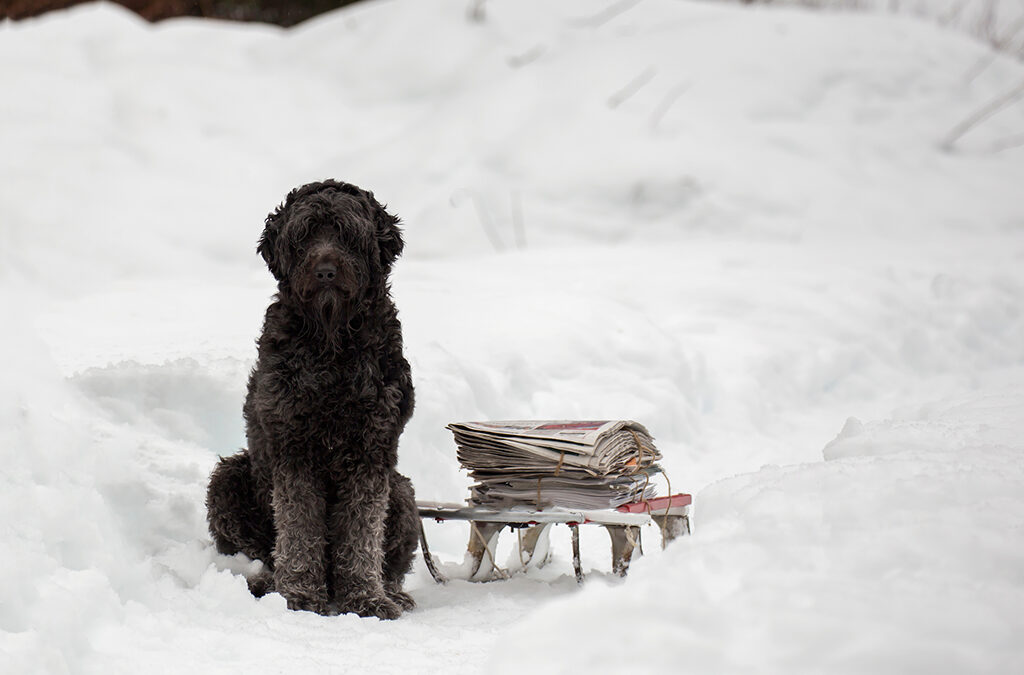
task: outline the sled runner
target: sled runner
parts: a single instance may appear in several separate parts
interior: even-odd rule
[[[548,559],[548,535],[551,526],[559,523],[568,525],[572,531],[573,564],[577,582],[583,582],[579,545],[579,524],[594,524],[604,526],[611,539],[613,573],[625,577],[635,548],[640,544],[640,527],[652,521],[660,527],[663,548],[670,540],[690,532],[689,516],[692,499],[690,494],[676,494],[622,505],[615,509],[586,510],[555,507],[539,510],[517,507],[505,509],[434,502],[417,502],[420,518],[434,518],[438,522],[450,520],[469,521],[470,535],[464,565],[467,580],[480,581],[508,578],[512,572],[543,566]],[[516,531],[518,540],[519,563],[515,569],[506,570],[497,566],[494,556],[499,536],[506,526]],[[440,572],[430,552],[421,520],[420,537],[423,559],[436,582],[445,583],[448,579]]]

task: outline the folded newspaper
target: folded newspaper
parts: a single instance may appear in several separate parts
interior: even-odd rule
[[[662,457],[647,429],[636,421],[501,421],[452,423],[446,427],[453,432],[458,449],[458,459],[477,483],[471,487],[470,504],[479,506],[544,508],[552,506],[589,509],[613,508],[622,504],[655,497],[656,491],[652,478],[662,471],[656,462]]]

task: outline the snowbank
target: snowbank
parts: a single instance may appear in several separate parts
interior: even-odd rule
[[[713,484],[699,493],[699,535],[672,546],[663,556],[633,564],[628,584],[589,587],[579,595],[553,602],[512,628],[499,645],[492,666],[497,673],[521,672],[528,662],[534,672],[797,672],[802,673],[1017,672],[1024,663],[1017,637],[1024,623],[1018,610],[1024,598],[1018,560],[1024,508],[1019,497],[1021,416],[1023,401],[1019,389],[933,405],[912,416],[865,424],[852,418],[825,451],[826,462],[769,467]],[[528,659],[518,655],[525,644],[533,645]]]
[[[96,4],[0,28],[0,304],[5,372],[0,388],[0,510],[5,518],[0,565],[0,670],[7,672],[298,672],[353,669],[386,672],[573,671],[789,671],[1019,671],[1020,556],[1024,350],[1024,212],[1017,194],[1024,175],[1021,150],[991,151],[1024,130],[1024,106],[1008,106],[944,151],[940,146],[952,126],[1024,78],[1024,66],[950,29],[905,17],[689,2],[592,3],[490,2],[483,23],[468,22],[464,4],[434,1],[360,4],[290,30],[179,19],[151,26],[117,7]],[[641,420],[655,433],[675,488],[697,493],[695,535],[661,553],[646,531],[647,551],[624,584],[609,583],[604,534],[584,532],[584,557],[592,582],[577,590],[561,532],[551,567],[504,584],[434,586],[419,566],[408,582],[421,609],[391,623],[288,612],[277,595],[256,602],[244,588],[248,561],[215,556],[205,531],[204,482],[216,459],[244,444],[240,407],[261,316],[274,285],[253,250],[264,218],[292,186],[329,175],[370,187],[404,217],[408,246],[393,278],[419,405],[399,452],[421,498],[459,500],[466,488],[445,423],[458,418],[621,416]],[[449,525],[429,529],[437,554],[458,561],[466,532]]]

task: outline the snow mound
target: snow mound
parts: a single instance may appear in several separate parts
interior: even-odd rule
[[[630,671],[895,673],[930,670],[948,672],[1017,671],[1024,663],[1016,638],[1024,623],[1018,610],[1024,596],[1017,556],[1024,527],[1024,505],[1019,496],[1023,397],[1018,389],[980,402],[934,404],[919,417],[863,424],[852,419],[826,450],[827,462],[769,468],[717,482],[697,494],[699,535],[672,544],[663,556],[633,563],[627,584],[588,586],[579,596],[553,601],[512,628],[494,652],[493,672],[617,673]],[[573,636],[571,659],[565,655],[567,634]]]

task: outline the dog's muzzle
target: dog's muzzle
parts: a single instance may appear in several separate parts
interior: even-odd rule
[[[367,281],[367,271],[360,261],[335,247],[323,246],[315,249],[310,253],[303,265],[298,285],[301,295],[311,300],[313,296],[337,294],[341,297],[351,299],[359,296]]]

